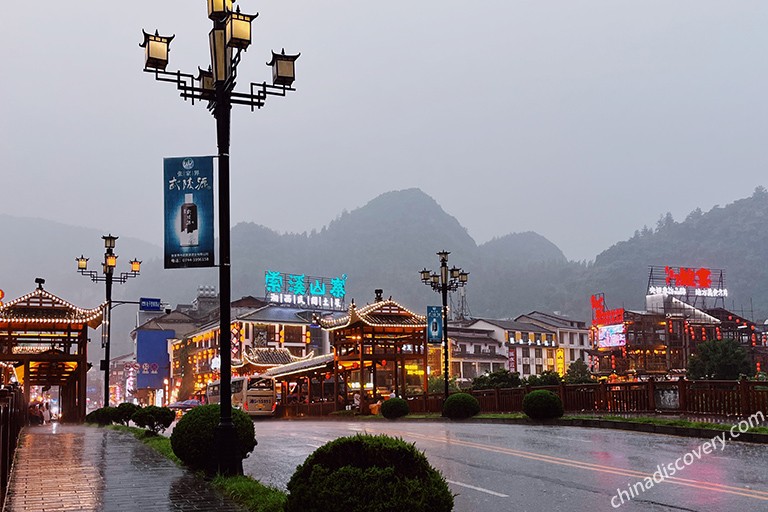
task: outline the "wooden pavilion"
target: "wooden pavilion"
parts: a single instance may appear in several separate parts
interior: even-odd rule
[[[3,369],[4,382],[9,383],[12,367],[16,367],[19,380],[23,382],[24,398],[29,401],[31,386],[59,386],[61,421],[83,422],[86,412],[86,375],[89,368],[87,357],[88,327],[95,328],[101,324],[103,316],[103,306],[88,310],[80,308],[44,290],[42,285],[45,280],[37,279],[38,288],[26,295],[0,306],[0,365]]]
[[[355,391],[361,391],[364,399],[374,399],[376,393],[390,393],[393,389],[398,396],[427,393],[427,381],[428,349],[426,341],[426,317],[412,312],[391,299],[387,300],[382,299],[382,290],[376,290],[376,301],[359,309],[352,300],[347,315],[333,320],[321,320],[319,325],[330,332],[330,342],[334,355],[334,381],[338,388],[338,383],[343,382]],[[336,395],[350,393],[349,389],[335,389]]]

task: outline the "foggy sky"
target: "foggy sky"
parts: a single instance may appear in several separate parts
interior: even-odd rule
[[[651,226],[668,210],[680,221],[697,206],[705,210],[750,195],[757,185],[765,185],[768,72],[768,4],[764,1],[479,1],[364,2],[347,0],[262,2],[239,0],[242,11],[261,14],[253,23],[254,40],[239,66],[239,90],[270,78],[270,50],[298,53],[296,93],[270,98],[260,112],[235,106],[232,129],[232,222],[252,221],[284,233],[319,230],[345,209],[351,211],[387,191],[418,187],[431,196],[480,243],[513,232],[534,230],[558,245],[570,259],[588,259],[646,225]],[[4,67],[0,84],[0,154],[3,160],[1,213],[50,219],[162,244],[162,157],[216,154],[214,122],[204,105],[182,101],[175,88],[143,72],[142,29],[174,35],[168,69],[193,73],[208,64],[207,34],[211,27],[203,0],[138,0],[111,2],[41,0],[35,3],[6,1],[0,19],[0,50]]]

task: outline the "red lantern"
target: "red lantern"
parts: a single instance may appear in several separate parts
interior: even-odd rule
[[[386,367],[387,363],[387,361],[386,360],[382,360],[381,362],[381,366]]]

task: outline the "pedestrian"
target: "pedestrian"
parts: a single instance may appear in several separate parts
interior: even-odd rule
[[[43,404],[42,410],[43,424],[50,424],[51,422],[51,413],[48,401]]]

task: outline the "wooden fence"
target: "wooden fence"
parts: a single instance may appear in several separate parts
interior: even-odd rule
[[[560,396],[567,413],[631,414],[640,413],[663,413],[722,417],[745,417],[760,411],[768,416],[768,383],[744,380],[734,381],[689,381],[682,379],[674,381],[657,381],[583,384],[495,389],[469,391],[479,402],[483,413],[507,413],[522,412],[523,397],[532,390],[543,389],[550,390]],[[320,416],[329,414],[337,408],[333,401],[286,406],[284,410],[285,416]],[[443,394],[424,394],[407,397],[411,413],[438,412],[442,410]]]
[[[4,500],[10,475],[10,470],[18,439],[21,428],[26,422],[26,402],[19,386],[0,386],[0,501]]]

